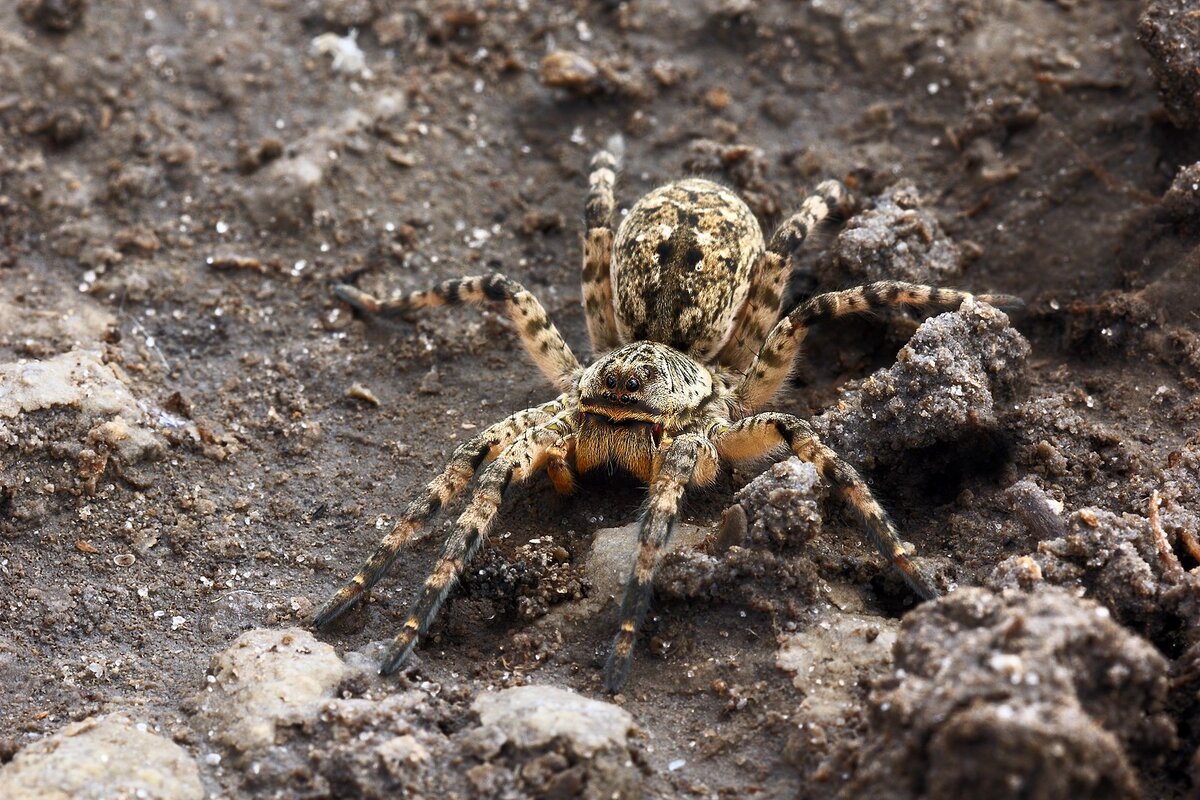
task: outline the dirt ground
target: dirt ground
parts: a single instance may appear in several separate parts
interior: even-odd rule
[[[0,784],[69,723],[120,715],[182,748],[171,756],[191,764],[203,792],[212,797],[555,796],[737,797],[1194,796],[1200,791],[1200,640],[1194,543],[1200,518],[1200,168],[1171,181],[1200,157],[1200,139],[1162,106],[1149,54],[1136,39],[1142,3],[1094,0],[858,0],[586,3],[335,0],[176,3],[24,1],[0,7],[0,677]],[[296,650],[328,665],[314,692],[335,705],[285,716],[264,740],[236,737],[209,703],[238,669],[224,652],[247,630],[296,628],[362,561],[406,501],[474,430],[553,395],[495,310],[434,311],[394,325],[366,324],[330,295],[339,280],[381,294],[499,268],[537,293],[576,353],[589,353],[578,282],[587,157],[616,132],[627,141],[620,205],[681,174],[708,174],[740,189],[768,230],[821,179],[839,177],[877,217],[819,238],[794,274],[794,297],[885,276],[1023,296],[1029,308],[1009,321],[979,310],[943,317],[906,351],[919,319],[902,314],[823,325],[780,408],[819,419],[818,430],[863,468],[923,563],[952,594],[921,606],[844,513],[796,466],[742,488],[769,465],[738,469],[689,502],[683,519],[705,535],[738,495],[746,529],[725,552],[671,556],[619,705],[633,722],[632,738],[599,748],[495,737],[503,718],[481,695],[526,684],[553,685],[605,703],[600,674],[617,611],[588,565],[597,533],[635,520],[644,489],[593,484],[562,498],[543,480],[513,490],[487,549],[403,674],[382,680],[366,669],[397,629],[453,512],[397,563],[366,606]],[[946,371],[938,337],[981,336],[998,349],[946,348],[954,367],[983,358],[957,424],[918,419]],[[313,38],[355,30],[360,51],[322,52]],[[872,219],[903,228],[901,242],[873,239]],[[925,352],[937,367],[931,383],[917,378]]]

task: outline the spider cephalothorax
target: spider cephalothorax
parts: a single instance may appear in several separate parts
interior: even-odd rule
[[[415,497],[360,571],[316,612],[316,625],[328,623],[360,599],[384,574],[403,546],[419,538],[427,522],[478,474],[477,486],[380,667],[387,674],[403,664],[491,527],[506,488],[544,468],[558,491],[571,492],[577,474],[625,472],[650,485],[649,499],[639,527],[639,548],[621,607],[620,626],[606,665],[605,686],[615,692],[628,676],[636,632],[649,604],[653,575],[676,520],[684,489],[713,482],[721,460],[755,459],[782,447],[811,464],[859,517],[876,546],[923,599],[939,594],[932,580],[907,556],[896,530],[857,471],[824,445],[805,421],[785,413],[755,411],[772,399],[787,377],[810,325],[823,319],[890,306],[952,308],[970,294],[892,281],[819,295],[779,315],[793,256],[810,231],[834,211],[849,212],[853,203],[840,183],[827,181],[766,241],[746,203],[725,187],[696,177],[662,186],[637,201],[613,236],[613,191],[620,150],[618,139],[593,159],[585,221],[583,277],[584,305],[596,362],[583,368],[537,301],[523,286],[500,274],[447,281],[430,290],[383,302],[349,286],[337,286],[336,295],[360,311],[383,316],[429,306],[475,302],[503,302],[530,357],[562,394],[550,402],[512,414],[459,447],[444,470]],[[1020,305],[1017,298],[985,295],[980,299],[1000,305]]]

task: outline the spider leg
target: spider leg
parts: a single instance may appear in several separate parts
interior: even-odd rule
[[[617,347],[621,342],[617,327],[610,272],[613,240],[614,186],[624,149],[623,139],[618,136],[611,138],[606,149],[595,154],[590,163],[589,188],[584,217],[584,237],[582,275],[583,300],[589,335],[594,351],[597,355]]]
[[[504,302],[510,319],[514,322],[523,345],[538,367],[555,385],[565,389],[574,373],[580,369],[579,362],[537,299],[519,283],[499,273],[448,280],[429,290],[419,291],[392,300],[380,300],[352,286],[339,283],[334,290],[336,296],[361,312],[382,317],[396,316],[418,308],[471,303]]]
[[[720,455],[731,460],[745,460],[759,457],[785,443],[796,456],[813,464],[821,475],[857,515],[877,549],[901,574],[913,590],[926,601],[940,596],[932,580],[909,556],[904,548],[894,524],[875,498],[867,484],[853,467],[820,441],[808,423],[791,415],[767,411],[732,423],[720,425],[711,435]]]
[[[752,272],[751,283],[746,300],[735,319],[730,337],[716,356],[716,363],[741,373],[749,365],[778,316],[781,302],[791,272],[789,260],[769,250],[761,254]]]
[[[778,318],[784,293],[792,271],[792,259],[798,252],[809,234],[833,213],[848,214],[854,207],[853,197],[839,181],[822,182],[796,212],[779,226],[753,270],[747,299],[739,313],[730,337],[717,357],[717,362],[731,369],[743,371],[750,363]]]
[[[574,473],[570,466],[573,461],[575,449],[575,435],[571,434],[561,439],[550,447],[547,452],[546,468],[548,476],[556,492],[563,495],[573,494],[577,488]]]
[[[632,663],[634,642],[649,605],[651,597],[653,576],[678,518],[680,501],[687,485],[707,485],[715,478],[717,469],[717,451],[703,435],[692,433],[681,435],[660,451],[658,469],[651,483],[649,502],[640,522],[638,555],[627,583],[619,614],[620,622],[605,668],[605,688],[610,692],[617,692],[627,679]]]
[[[334,620],[362,598],[387,572],[402,548],[414,541],[419,540],[427,522],[462,490],[475,474],[480,465],[494,457],[524,431],[533,426],[548,421],[563,408],[565,398],[561,397],[549,403],[520,411],[486,429],[457,448],[444,470],[410,501],[401,517],[352,579],[331,596],[314,615],[313,624],[318,628]]]
[[[380,674],[392,674],[409,658],[419,639],[426,631],[449,592],[467,564],[484,541],[498,511],[504,492],[513,481],[525,481],[544,464],[549,448],[572,430],[568,415],[562,414],[548,422],[526,430],[511,443],[484,470],[470,502],[458,519],[453,532],[446,541],[435,565],[410,609],[401,631],[393,640],[381,665]]]
[[[1023,307],[1023,300],[1007,295],[973,295],[969,292],[894,281],[881,281],[850,289],[820,294],[798,305],[771,330],[741,383],[734,390],[734,398],[745,407],[758,408],[772,398],[791,372],[797,351],[807,335],[809,327],[816,322],[841,316],[897,306],[908,306],[926,309],[950,309],[958,307],[966,298],[973,297],[1001,308],[1011,310]]]

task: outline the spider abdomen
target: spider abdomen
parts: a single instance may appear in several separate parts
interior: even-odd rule
[[[693,178],[668,184],[645,195],[634,205],[617,230],[613,249],[612,278],[617,325],[624,341],[657,341],[704,361],[715,355],[729,335],[735,315],[745,300],[753,267],[765,248],[760,225],[746,204],[730,190],[711,181]]]

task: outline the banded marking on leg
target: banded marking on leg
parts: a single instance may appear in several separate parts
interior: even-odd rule
[[[590,160],[588,183],[589,187],[584,216],[585,229],[611,228],[615,209],[615,187],[616,175],[621,166],[624,153],[624,140],[619,136],[614,136],[607,141],[606,148],[597,152]]]
[[[819,441],[809,424],[794,416],[773,412],[766,412],[733,423],[716,432],[713,439],[720,454],[733,460],[753,459],[766,454],[781,444],[786,444],[796,456],[813,464],[824,479],[855,513],[872,542],[884,558],[899,571],[913,590],[926,601],[940,595],[932,580],[909,556],[904,548],[896,527],[857,471],[831,449]]]
[[[896,281],[881,281],[845,290],[820,294],[799,305],[789,315],[795,325],[805,325],[850,314],[862,313],[897,307],[910,307],[925,310],[951,310],[960,306],[965,299],[973,297],[1002,309],[1016,310],[1025,306],[1021,299],[1013,296],[992,294],[976,295],[964,291]]]
[[[485,539],[492,525],[506,490],[512,483],[526,480],[543,465],[549,448],[571,431],[565,416],[561,415],[544,424],[528,429],[507,446],[494,461],[485,468],[469,504],[457,520],[454,531],[446,541],[435,565],[410,609],[401,630],[391,643],[379,671],[389,675],[403,665],[432,622],[450,590]]]
[[[827,319],[899,306],[926,309],[956,309],[966,298],[973,297],[1001,308],[1013,309],[1024,307],[1020,298],[1006,295],[973,295],[967,292],[895,281],[881,281],[850,289],[818,295],[800,304],[776,324],[759,351],[741,384],[734,389],[734,398],[748,408],[761,407],[776,394],[794,367],[796,355],[812,324]]]
[[[718,363],[740,372],[753,360],[779,316],[783,295],[793,268],[792,259],[799,251],[809,235],[834,212],[845,215],[854,209],[853,197],[840,182],[831,180],[819,184],[814,194],[805,199],[800,208],[778,227],[754,270],[749,294],[736,322],[731,336],[717,357]]]
[[[649,501],[639,527],[639,546],[638,555],[627,583],[619,614],[620,623],[605,666],[605,689],[610,692],[617,692],[625,682],[631,668],[636,635],[648,609],[652,593],[653,578],[663,551],[669,540],[679,515],[679,505],[686,487],[691,484],[709,482],[716,475],[717,453],[713,445],[700,434],[684,434],[671,443],[662,459],[661,467],[651,484]]]
[[[362,598],[388,571],[401,550],[409,544],[422,538],[426,523],[461,492],[482,464],[494,457],[518,435],[532,426],[549,420],[563,409],[565,398],[561,397],[549,403],[521,411],[493,425],[458,447],[442,472],[411,500],[400,518],[355,575],[324,603],[314,616],[313,626],[324,626],[342,614]]]
[[[589,335],[594,351],[597,355],[617,347],[621,342],[616,322],[611,277],[611,265],[613,234],[613,218],[615,207],[614,187],[623,149],[623,140],[615,136],[609,143],[610,149],[600,151],[592,158],[587,202],[585,206],[582,275],[583,300]]]
[[[803,202],[800,209],[782,223],[776,230],[767,246],[768,251],[778,254],[786,260],[797,254],[809,235],[834,212],[845,215],[853,210],[854,201],[852,196],[839,181],[829,180],[818,185],[814,193]]]
[[[388,300],[380,300],[353,287],[338,284],[334,291],[338,297],[360,311],[382,317],[397,316],[412,310],[439,306],[504,302],[509,317],[515,325],[522,344],[542,372],[559,388],[565,389],[580,366],[577,359],[539,301],[519,283],[499,273],[494,274],[448,280],[431,289],[413,292],[404,297]]]

